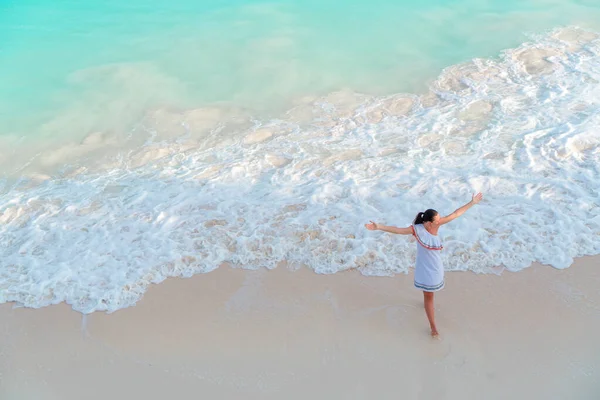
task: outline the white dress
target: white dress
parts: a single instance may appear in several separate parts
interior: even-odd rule
[[[426,292],[434,292],[440,290],[444,287],[444,269],[441,257],[441,251],[443,248],[441,240],[437,235],[433,235],[426,230],[423,224],[416,224],[412,226],[413,234],[417,240],[417,253],[414,280],[414,286],[419,289]]]

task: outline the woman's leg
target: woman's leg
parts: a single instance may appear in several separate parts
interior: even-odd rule
[[[428,319],[430,324],[431,332],[432,337],[436,337],[439,335],[437,329],[435,322],[434,313],[434,292],[423,292],[424,296],[424,306],[426,313]]]

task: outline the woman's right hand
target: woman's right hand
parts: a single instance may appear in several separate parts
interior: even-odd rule
[[[474,204],[477,204],[482,200],[483,196],[483,194],[482,193],[472,194],[472,201],[470,201]]]
[[[371,221],[370,222],[369,224],[365,224],[365,227],[369,230],[377,230],[378,228],[377,224],[375,222]]]

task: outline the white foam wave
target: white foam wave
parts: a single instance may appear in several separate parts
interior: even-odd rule
[[[149,285],[171,276],[191,276],[230,263],[246,268],[275,267],[280,261],[307,266],[322,274],[357,268],[365,275],[387,275],[406,271],[414,264],[415,246],[410,238],[365,231],[362,224],[371,219],[406,227],[418,211],[431,207],[447,214],[469,199],[472,192],[485,191],[486,201],[443,229],[447,269],[495,272],[498,265],[517,271],[536,261],[562,268],[569,267],[574,257],[600,253],[600,132],[600,45],[597,34],[576,29],[562,29],[506,52],[498,60],[478,60],[446,69],[425,96],[401,94],[384,98],[341,92],[302,103],[278,120],[259,122],[238,110],[223,116],[220,110],[154,111],[139,126],[154,132],[156,140],[110,162],[106,171],[83,168],[59,179],[39,176],[0,188],[0,302],[15,301],[34,308],[65,301],[83,313],[99,310],[113,311],[136,303]],[[101,133],[81,144],[80,152],[111,141]],[[78,151],[62,148],[61,157]]]

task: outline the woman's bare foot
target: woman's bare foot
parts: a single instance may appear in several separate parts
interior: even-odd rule
[[[439,331],[438,333],[437,329],[432,329],[431,332],[431,337],[435,339],[439,339]]]

